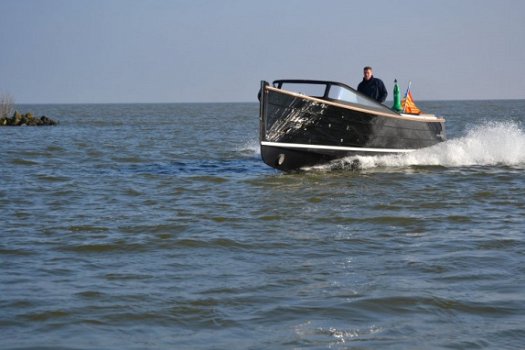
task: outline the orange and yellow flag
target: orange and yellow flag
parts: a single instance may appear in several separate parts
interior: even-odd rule
[[[415,114],[417,115],[421,114],[421,110],[416,106],[410,90],[411,81],[410,83],[404,98],[402,100],[402,109],[403,113],[411,114]]]

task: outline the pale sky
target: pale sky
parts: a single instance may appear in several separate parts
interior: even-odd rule
[[[341,81],[355,88],[362,78],[362,67],[372,65],[376,76],[385,82],[391,100],[394,77],[398,79],[403,92],[410,79],[415,100],[472,99],[525,99],[525,0],[385,0],[363,1],[337,0],[0,0],[0,93],[8,93],[19,103],[255,102],[260,80],[299,78]]]

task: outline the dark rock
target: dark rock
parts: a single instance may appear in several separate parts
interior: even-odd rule
[[[22,116],[18,111],[14,112],[11,122],[12,127],[13,126],[16,126],[21,124]]]
[[[58,122],[46,116],[42,116],[39,118],[35,118],[31,113],[21,114],[16,110],[11,118],[7,117],[0,118],[0,126],[36,126],[57,125]]]
[[[57,123],[57,122],[51,119],[46,116],[42,116],[41,115],[40,120],[42,123],[42,125],[56,125]]]

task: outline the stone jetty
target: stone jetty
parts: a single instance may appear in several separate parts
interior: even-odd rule
[[[40,126],[57,125],[58,122],[45,116],[38,117],[34,117],[31,113],[22,114],[18,112],[14,112],[12,117],[0,117],[0,126]]]

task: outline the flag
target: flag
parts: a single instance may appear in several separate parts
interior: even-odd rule
[[[415,114],[417,115],[421,114],[421,110],[416,106],[411,93],[410,88],[411,83],[409,83],[409,86],[406,93],[404,98],[402,99],[402,103],[403,113],[411,114]]]

